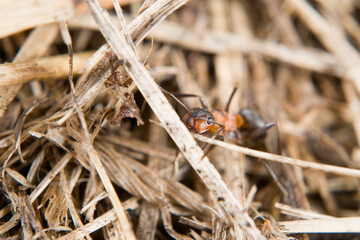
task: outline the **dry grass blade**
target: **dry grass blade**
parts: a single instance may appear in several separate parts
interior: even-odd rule
[[[70,160],[71,159],[71,155],[70,154],[66,154],[54,167],[42,181],[39,185],[38,183],[36,190],[35,188],[34,190],[30,196],[30,200],[32,204],[36,199],[52,180],[66,165]]]
[[[337,218],[329,219],[307,220],[290,221],[282,222],[278,222],[281,226],[282,232],[287,233],[360,233],[360,227],[358,223],[360,219],[359,217],[350,217],[348,218]]]
[[[102,32],[112,48],[119,58],[125,59],[126,63],[125,65],[129,74],[154,112],[165,127],[169,134],[207,186],[216,196],[229,214],[234,215],[235,223],[239,225],[246,235],[255,239],[262,239],[260,232],[255,226],[252,220],[242,209],[243,209],[227,187],[218,173],[206,157],[203,160],[203,153],[196,143],[189,132],[180,120],[177,114],[169,104],[167,100],[146,69],[137,59],[135,54],[127,43],[125,39],[118,29],[114,27],[108,14],[103,12],[97,3],[93,1],[88,1],[90,9]]]
[[[78,214],[74,205],[74,203],[72,199],[71,200],[71,195],[67,182],[65,175],[64,170],[61,170],[60,172],[61,182],[61,186],[64,193],[67,204],[67,206],[71,214],[71,216],[76,227],[77,228],[79,228],[84,234],[86,238],[87,239],[91,239],[91,238],[87,232],[85,232],[84,227]]]
[[[175,239],[184,240],[191,240],[191,238],[187,236],[183,235],[180,234],[175,231],[172,225],[171,216],[169,210],[168,204],[166,203],[164,203],[164,207],[163,205],[160,209],[162,220],[164,224],[165,229],[168,234]]]
[[[300,209],[296,209],[286,205],[278,203],[276,203],[275,206],[275,208],[279,209],[282,213],[287,215],[297,217],[303,219],[325,219],[334,218],[334,217],[317,213],[316,212],[308,211]]]
[[[8,168],[5,170],[7,174],[8,174],[15,180],[24,186],[28,188],[35,188],[35,186],[30,183],[19,173],[9,168]]]
[[[139,225],[137,229],[136,235],[138,239],[154,239],[157,222],[159,218],[159,211],[158,207],[148,203],[143,203],[140,209]]]
[[[71,0],[39,0],[32,0],[24,2],[20,0],[3,0],[0,5],[0,14],[3,19],[0,29],[0,38],[1,38],[32,27],[48,23],[54,22],[58,19],[64,19],[64,20],[73,16],[74,12],[73,4]],[[27,8],[27,11],[22,11]]]
[[[114,209],[107,212],[100,216],[90,223],[89,223],[85,225],[83,230],[88,233],[91,233],[105,226],[111,222],[116,220],[117,218],[115,211],[114,212]],[[79,239],[84,237],[85,236],[82,230],[78,229],[79,230],[75,230],[68,234],[57,239],[60,239],[58,240],[73,239]],[[124,202],[124,207],[127,208],[134,208],[137,206],[134,206],[133,202],[134,198]]]
[[[108,177],[107,173],[104,168],[96,151],[92,146],[88,150],[89,157],[96,169],[104,185],[104,186],[108,193],[114,207],[115,211],[116,214],[120,222],[121,226],[124,236],[126,236],[126,239],[136,239],[130,223],[126,215],[125,216],[124,208],[119,200],[119,199]]]

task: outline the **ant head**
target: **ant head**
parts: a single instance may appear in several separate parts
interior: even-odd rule
[[[184,116],[182,120],[186,126],[191,132],[198,133],[203,133],[209,130],[216,122],[215,117],[205,108],[193,108]]]

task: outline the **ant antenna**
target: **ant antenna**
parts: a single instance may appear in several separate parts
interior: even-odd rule
[[[179,104],[185,108],[188,113],[189,111],[188,107],[185,107],[187,106],[183,103],[171,93],[167,91],[160,86],[158,87],[167,95],[171,97],[176,100]]]
[[[221,131],[222,130],[226,127],[222,124],[218,123],[214,121],[212,121],[206,120],[211,123],[212,123],[221,127]]]
[[[225,110],[227,113],[229,110],[230,104],[232,100],[234,95],[238,88],[238,84],[237,83],[234,87],[234,88],[230,96],[227,104]]]
[[[176,95],[178,97],[195,97],[199,99],[201,104],[203,108],[208,109],[209,109],[209,107],[205,102],[204,98],[202,96],[194,94],[189,94],[188,94],[177,93],[173,95]]]

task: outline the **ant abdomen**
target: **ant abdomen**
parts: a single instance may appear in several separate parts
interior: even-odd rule
[[[253,110],[248,108],[244,108],[239,111],[239,115],[243,118],[244,122],[242,126],[240,128],[241,130],[252,131],[256,130],[256,129],[264,127],[266,124],[266,123],[262,117],[261,118],[260,114]]]
[[[244,122],[242,126],[239,128],[243,140],[250,139],[254,139],[259,137],[263,137],[265,136],[267,131],[272,127],[276,125],[276,123],[275,122],[267,123],[265,121],[260,115],[260,114],[255,111],[248,108],[245,108],[240,110],[239,115],[243,118]]]

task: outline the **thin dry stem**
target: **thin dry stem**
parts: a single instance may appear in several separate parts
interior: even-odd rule
[[[360,178],[360,170],[348,168],[343,167],[333,166],[326,164],[311,162],[283,156],[255,150],[221,141],[212,139],[201,135],[194,135],[199,140],[211,144],[217,145],[230,150],[236,151],[240,153],[266,160],[277,162],[284,164],[288,164],[299,167],[307,169],[311,169],[328,173],[359,178]]]

